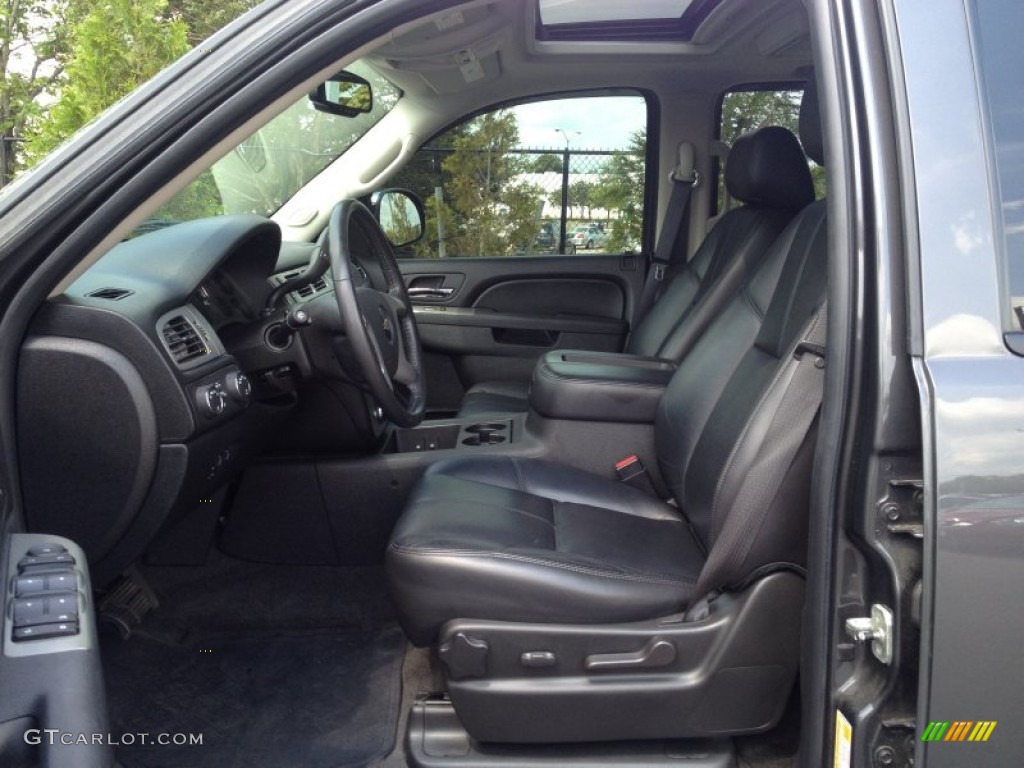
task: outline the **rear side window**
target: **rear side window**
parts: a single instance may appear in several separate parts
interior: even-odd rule
[[[786,89],[742,88],[724,93],[720,102],[718,134],[719,140],[729,147],[739,136],[766,126],[778,125],[786,128],[798,135],[799,113],[803,90]],[[729,198],[724,182],[724,158],[718,157],[716,179],[717,186],[716,213],[723,213],[736,203]],[[808,160],[814,182],[816,199],[824,198],[826,192],[825,169]]]
[[[389,183],[414,190],[426,203],[427,236],[400,255],[422,258],[617,253],[638,248],[643,234],[645,204],[648,106],[641,94],[550,99],[500,108],[472,117],[429,141]]]
[[[995,217],[997,226],[1001,226],[1006,265],[1006,281],[1009,294],[1010,327],[1016,331],[1024,330],[1024,48],[1021,43],[1021,33],[1024,29],[1024,4],[1017,0],[987,0],[975,4],[975,55],[979,63],[986,98],[1000,208]]]

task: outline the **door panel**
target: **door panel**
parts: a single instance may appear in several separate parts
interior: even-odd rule
[[[91,734],[107,734],[109,730],[101,669],[93,598],[84,551],[72,542],[61,537],[36,534],[10,534],[0,541],[0,574],[5,585],[3,607],[0,618],[0,765],[88,768],[113,765],[113,756],[107,738],[94,742]],[[68,563],[43,564],[57,553]]]
[[[553,348],[620,351],[628,333],[630,316],[643,283],[636,259],[613,255],[586,256],[508,257],[401,260],[400,265],[407,283],[413,290],[411,295],[425,352],[430,406],[435,410],[455,409],[465,389],[484,380],[528,380],[539,355]]]

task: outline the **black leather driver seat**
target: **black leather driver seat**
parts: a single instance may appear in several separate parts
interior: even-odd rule
[[[689,261],[681,260],[670,267],[658,298],[630,335],[624,352],[628,353],[680,361],[763,256],[766,250],[795,215],[814,198],[813,185],[803,150],[790,130],[774,125],[741,136],[733,144],[725,169],[725,183],[731,197],[745,204],[725,213]],[[459,413],[459,418],[477,418],[489,413],[527,411],[527,382],[495,381],[479,383],[468,390]]]
[[[790,372],[796,349],[825,301],[827,240],[824,200],[808,205],[776,239],[756,269],[680,363],[659,405],[655,426],[658,467],[679,508],[612,480],[540,460],[474,456],[436,463],[418,483],[394,531],[387,555],[388,575],[402,625],[414,644],[433,643],[445,621],[462,618],[528,622],[607,623],[663,615],[686,608],[698,596],[692,592],[708,551],[713,557],[743,480],[764,454],[766,425],[774,415],[778,385]],[[804,563],[814,429],[809,430],[774,492],[743,525],[748,534],[738,547],[731,547],[711,589],[737,585],[768,566]],[[812,157],[821,162],[821,137],[802,134],[818,125],[814,97],[805,98],[805,112],[815,111],[814,119],[801,117],[801,133]]]

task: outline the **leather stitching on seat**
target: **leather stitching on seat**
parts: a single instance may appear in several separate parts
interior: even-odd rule
[[[391,550],[403,554],[412,556],[435,557],[439,556],[446,557],[451,556],[509,560],[565,570],[592,576],[646,583],[679,586],[693,586],[696,580],[686,579],[646,577],[559,562],[545,559],[507,553],[438,548],[410,548],[397,543],[392,543]]]

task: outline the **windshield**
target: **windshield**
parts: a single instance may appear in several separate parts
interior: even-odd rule
[[[271,215],[325,168],[345,152],[392,109],[402,93],[365,62],[356,61],[345,70],[365,78],[372,85],[372,110],[349,118],[317,110],[306,95],[241,143],[162,207],[140,230],[158,228],[183,221],[223,214],[246,214]]]

